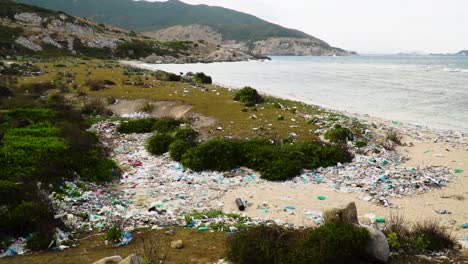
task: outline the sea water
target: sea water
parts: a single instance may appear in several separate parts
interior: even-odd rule
[[[345,57],[320,57],[274,56],[271,61],[257,61],[202,64],[165,64],[161,65],[145,64],[146,68],[159,69],[175,73],[186,72],[203,72],[211,76],[214,82],[229,87],[251,86],[262,92],[315,104],[338,110],[362,114],[433,127],[459,130],[464,132],[468,132],[468,57],[460,56],[408,56],[386,55],[361,55]]]

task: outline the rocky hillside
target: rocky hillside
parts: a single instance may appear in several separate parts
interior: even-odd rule
[[[455,55],[468,56],[468,50],[463,50],[461,51],[456,53]]]
[[[130,30],[145,32],[147,36],[151,36],[163,41],[172,40],[186,40],[195,41],[202,40],[206,42],[227,47],[240,47],[243,51],[266,55],[350,55],[347,51],[333,47],[321,40],[298,30],[290,29],[271,23],[248,14],[224,8],[204,5],[190,5],[177,0],[171,0],[164,2],[157,2],[122,0],[17,0],[20,2],[27,3],[62,11],[79,16],[92,18],[97,21],[115,25]]]
[[[175,41],[161,42],[139,34],[116,27],[96,22],[88,19],[71,16],[65,13],[50,10],[24,4],[19,4],[9,0],[0,0],[0,57],[6,57],[14,55],[35,55],[46,56],[69,55],[86,56],[96,58],[122,58],[146,60],[152,62],[178,63],[193,62],[233,61],[253,59],[254,57],[244,52],[228,48],[219,47],[205,42]]]
[[[301,38],[283,37],[271,37],[264,40],[250,41],[246,41],[226,40],[221,33],[217,32],[215,29],[208,26],[199,25],[194,25],[185,26],[175,26],[154,32],[145,32],[144,35],[163,41],[183,40],[192,41],[203,40],[207,42],[222,46],[222,47],[238,49],[252,54],[273,55],[295,55],[300,56],[305,55],[328,56],[338,55],[336,56],[350,55],[351,53],[342,49],[332,47],[325,42],[319,39],[308,37]]]

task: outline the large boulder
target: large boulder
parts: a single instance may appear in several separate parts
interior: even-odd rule
[[[369,231],[370,238],[366,247],[366,252],[368,256],[376,260],[384,263],[388,261],[390,253],[390,250],[388,242],[386,236],[380,230],[370,227],[366,227]]]
[[[359,225],[357,210],[356,205],[354,202],[352,202],[348,204],[347,205],[336,208],[329,209],[324,212],[325,223],[326,222],[334,222],[338,224],[352,224]]]
[[[117,255],[116,256],[112,256],[100,259],[92,264],[117,264],[123,260],[121,256]]]
[[[131,254],[126,258],[119,262],[119,264],[140,264],[142,261],[141,257],[135,254]]]

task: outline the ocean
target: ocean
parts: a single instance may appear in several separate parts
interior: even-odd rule
[[[145,68],[158,69],[176,73],[185,72],[203,72],[213,77],[213,82],[227,87],[236,88],[250,86],[262,92],[318,105],[337,110],[367,115],[437,128],[450,129],[468,132],[468,57],[458,56],[410,56],[388,55],[361,55],[348,57],[274,56],[271,61],[257,61],[202,64],[144,64]]]

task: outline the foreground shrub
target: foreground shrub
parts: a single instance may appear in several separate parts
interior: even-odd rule
[[[110,116],[112,115],[112,111],[108,110],[102,101],[98,99],[93,99],[83,105],[82,109],[82,113],[86,115],[97,116],[95,115],[106,116]]]
[[[120,124],[117,128],[117,132],[125,134],[136,133],[149,133],[153,131],[154,123],[155,125],[155,120],[150,118],[146,118],[144,119],[140,119],[125,121]]]
[[[334,128],[333,128],[324,133],[324,138],[331,141],[331,142],[342,143],[353,140],[353,135],[351,131],[347,128],[344,128],[339,126]]]
[[[180,139],[177,139],[171,143],[169,147],[169,150],[170,156],[173,160],[177,161],[181,161],[183,155],[189,151],[190,149],[194,147],[194,144],[190,142],[185,141]]]
[[[105,232],[103,236],[103,240],[111,241],[112,242],[119,242],[122,236],[123,232],[118,228],[114,226],[115,227],[112,227]]]
[[[151,153],[157,155],[161,155],[169,151],[169,147],[172,142],[175,141],[173,137],[167,134],[156,134],[147,139],[146,149]]]
[[[304,168],[313,169],[321,166],[325,167],[351,161],[352,157],[351,153],[344,147],[309,141],[299,142],[295,144],[283,147],[271,144],[269,141],[262,139],[252,139],[244,141],[234,142],[218,139],[205,142],[187,152],[181,159],[183,166],[197,171],[208,170],[229,170],[241,166],[245,166],[260,172],[262,178],[269,180],[280,181],[289,179],[298,175]]]
[[[47,248],[50,243],[51,239],[52,238],[47,235],[42,233],[37,232],[33,232],[35,233],[32,233],[29,239],[28,241],[27,239],[26,246],[27,248],[33,250],[40,250],[47,249]]]
[[[446,227],[442,226],[437,220],[430,219],[432,220],[426,220],[422,222],[417,222],[413,228],[411,234],[413,247],[417,253],[423,253],[426,251],[437,251],[445,249],[453,248],[454,242],[454,237],[448,232]]]
[[[162,71],[157,71],[153,73],[153,77],[154,75],[156,79],[162,81],[169,81],[176,82],[181,81],[181,76],[173,73],[170,73]]]
[[[258,94],[257,90],[254,89],[250,87],[245,87],[236,92],[234,99],[235,101],[239,101],[249,105],[258,104],[263,102],[264,98],[260,95]]]
[[[175,138],[183,141],[190,142],[195,142],[199,135],[199,133],[193,129],[189,128],[179,128],[175,131],[174,136]]]
[[[235,142],[227,141],[220,139],[212,139],[201,144],[197,147],[190,150],[182,156],[181,162],[183,166],[191,169],[195,171],[211,170],[218,171],[225,171],[233,169],[239,166],[240,162],[239,163],[240,152]]]
[[[212,84],[212,79],[211,77],[206,75],[202,72],[198,72],[192,77],[192,81],[198,84]]]
[[[105,89],[107,86],[114,85],[116,84],[113,81],[109,80],[97,80],[91,79],[87,81],[86,84],[92,92],[93,91],[99,91]]]
[[[260,226],[252,227],[243,232],[240,232],[232,236],[228,241],[228,258],[236,263],[312,263],[335,263],[337,262],[350,263],[364,255],[365,247],[369,238],[369,234],[367,229],[349,225],[326,224],[314,229],[305,229],[301,230],[276,226]]]
[[[182,121],[172,118],[167,117],[163,117],[156,120],[153,126],[153,130],[158,132],[161,133],[166,133],[171,132],[179,128],[180,124],[182,124]]]
[[[400,250],[404,252],[410,252],[418,254],[427,252],[428,251],[440,251],[446,249],[451,249],[455,243],[455,239],[446,228],[437,221],[432,219],[420,221],[412,225],[408,224],[401,215],[390,215],[390,217],[386,220],[384,232],[392,250]]]
[[[344,224],[328,223],[313,230],[310,234],[305,243],[307,250],[305,258],[317,263],[332,263],[336,261],[350,260],[350,258],[357,257],[361,257],[365,255],[365,248],[368,242],[370,236],[368,230],[351,224]]]
[[[398,133],[399,132],[393,129],[390,129],[386,134],[386,139],[398,145],[402,145],[402,136]]]

